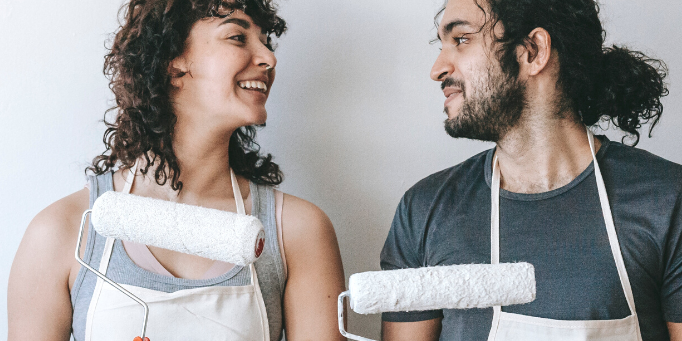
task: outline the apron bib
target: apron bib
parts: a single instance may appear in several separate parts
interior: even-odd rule
[[[263,299],[259,285],[255,267],[252,263],[249,267],[251,275],[251,284],[243,286],[222,286],[187,289],[169,293],[128,285],[121,285],[126,289],[147,303],[149,307],[149,315],[147,335],[151,340],[190,340],[205,339],[225,341],[269,341],[269,326]],[[143,313],[139,304],[98,278],[88,311],[85,332],[85,341],[120,340],[131,340],[139,334]],[[115,240],[108,237],[98,271],[106,275]],[[245,214],[243,200],[234,174],[231,170],[233,190],[239,214]],[[130,170],[123,193],[130,193],[137,165]]]
[[[612,253],[615,261],[621,283],[631,314],[627,318],[616,320],[596,320],[574,321],[555,320],[502,312],[500,306],[494,307],[493,321],[488,341],[543,341],[547,340],[560,341],[642,341],[632,290],[621,252],[604,183],[596,157],[594,145],[594,136],[588,128],[587,133],[592,155],[600,202]],[[491,188],[491,264],[499,264],[499,205],[500,173],[497,156],[493,158],[493,172]]]

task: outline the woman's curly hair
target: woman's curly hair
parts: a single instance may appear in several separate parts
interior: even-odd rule
[[[559,57],[559,84],[563,90],[565,104],[577,113],[585,125],[592,126],[603,120],[609,120],[620,129],[635,137],[634,146],[639,142],[640,136],[639,130],[643,124],[651,121],[649,135],[659,121],[663,111],[661,99],[669,93],[664,81],[668,71],[664,62],[647,57],[643,53],[616,46],[604,47],[605,33],[599,18],[599,4],[594,0],[475,0],[480,10],[486,13],[488,28],[492,30],[499,23],[504,29],[504,34],[496,39],[500,46],[498,56],[503,70],[514,78],[520,73],[516,49],[520,46],[533,46],[527,37],[535,28],[543,28],[548,31],[552,39],[552,48],[556,50]],[[489,9],[489,13],[485,11],[484,6]],[[444,7],[436,17],[443,13]]]
[[[180,191],[182,187],[179,164],[173,148],[173,138],[176,121],[170,94],[172,89],[171,79],[180,75],[169,74],[170,62],[183,53],[192,25],[200,20],[213,17],[225,18],[236,10],[243,10],[268,36],[268,46],[272,47],[271,36],[280,37],[286,30],[286,22],[277,15],[275,5],[269,0],[130,0],[121,10],[125,19],[115,36],[109,52],[105,57],[104,72],[110,82],[110,88],[115,95],[116,105],[106,112],[117,111],[114,123],[104,120],[107,127],[103,140],[106,147],[105,152],[95,158],[88,170],[100,175],[117,167],[131,168],[139,157],[145,157],[147,162],[141,172],[145,175],[152,165],[156,165],[155,180],[160,186],[170,181],[173,190]],[[236,130],[231,137],[229,147],[229,163],[234,172],[256,183],[276,185],[282,183],[282,173],[270,154],[263,156],[259,154],[260,146],[255,142],[256,126],[247,126]]]

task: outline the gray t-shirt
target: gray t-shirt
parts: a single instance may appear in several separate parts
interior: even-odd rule
[[[531,304],[503,307],[505,312],[559,320],[599,320],[624,318],[630,314],[610,248],[600,205],[593,164],[568,185],[552,191],[538,194],[521,194],[500,190],[500,262],[528,262],[536,266],[537,298]],[[669,340],[666,321],[682,323],[682,166],[665,160],[647,152],[602,138],[603,144],[597,155],[605,183],[626,268],[631,282],[642,335],[644,341]],[[453,167],[427,177],[406,192],[400,203],[381,255],[381,268],[385,270],[443,265],[490,263],[490,201],[491,161],[494,150],[489,150]],[[480,309],[385,313],[382,320],[394,322],[414,322],[443,317],[440,340],[487,341],[493,315],[492,308]]]

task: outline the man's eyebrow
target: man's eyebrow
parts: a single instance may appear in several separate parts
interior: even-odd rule
[[[251,24],[247,21],[243,19],[235,18],[229,18],[225,20],[218,26],[220,26],[225,24],[232,23],[238,25],[244,28],[245,29],[249,29],[251,26]]]
[[[455,27],[464,26],[472,26],[470,22],[463,20],[458,19],[456,20],[451,21],[445,25],[443,31],[442,30],[442,35],[446,35],[452,32],[455,28]],[[439,32],[438,39],[441,40],[441,35]]]

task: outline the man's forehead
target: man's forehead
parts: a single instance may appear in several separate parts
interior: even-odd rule
[[[485,0],[449,0],[442,15],[439,27],[439,35],[446,34],[458,27],[468,26],[467,28],[479,29],[485,22],[486,14],[482,8],[485,3]]]

